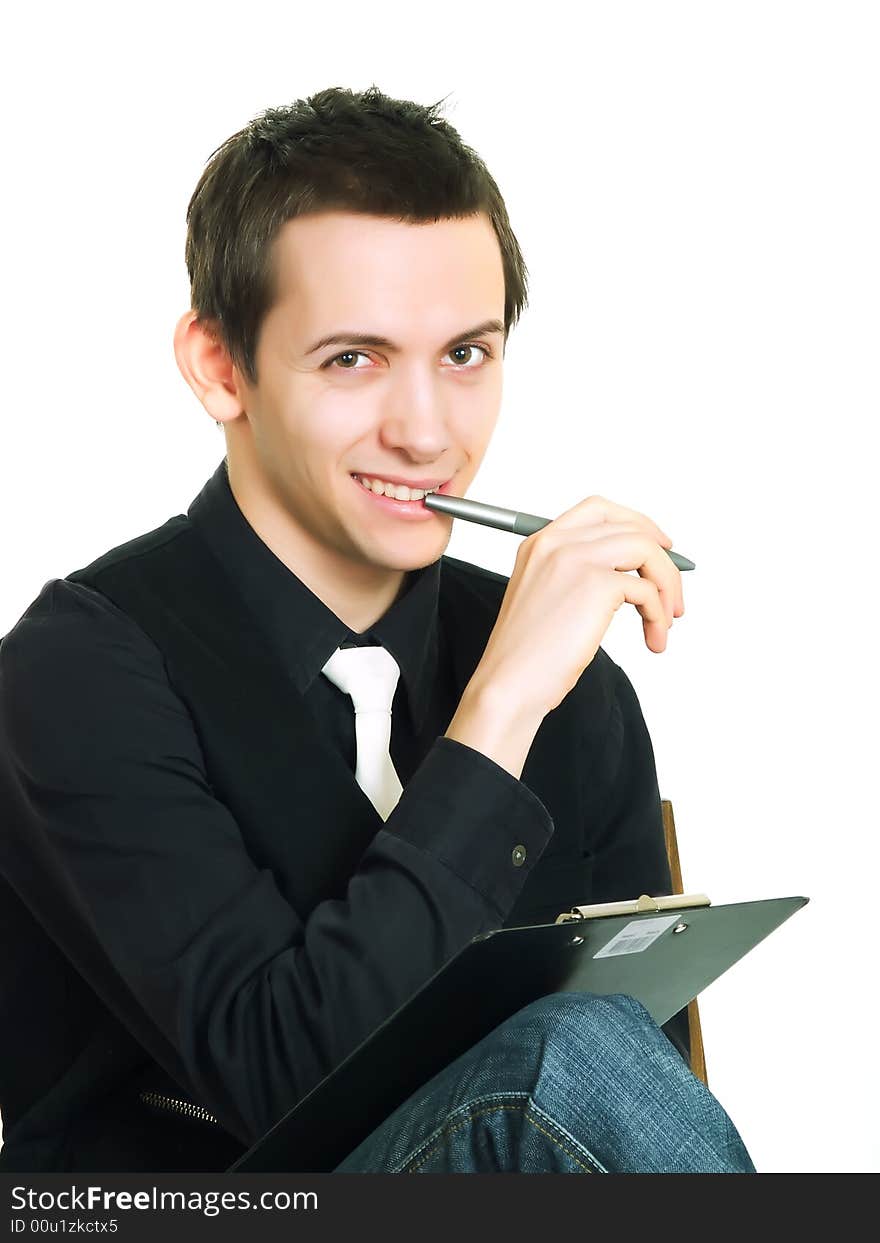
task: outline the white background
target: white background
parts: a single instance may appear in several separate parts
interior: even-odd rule
[[[222,456],[223,438],[177,372],[172,327],[190,302],[183,254],[186,203],[211,152],[260,111],[334,84],[432,102],[448,95],[444,115],[486,160],[502,191],[531,274],[530,306],[509,340],[501,421],[471,496],[551,517],[596,492],[652,515],[698,568],[684,576],[686,607],[660,656],[645,648],[639,616],[628,605],[617,614],[603,644],[634,682],[654,744],[662,796],[673,799],[687,889],[708,891],[714,903],[804,893],[812,902],[701,996],[709,1079],[763,1171],[867,1171],[880,1169],[876,1131],[878,545],[876,511],[880,265],[878,5],[867,3],[704,2],[445,6],[237,4],[212,2],[179,8],[44,4],[8,19],[4,95],[4,250],[0,635],[10,628],[49,578],[63,576],[115,545],[184,512]],[[448,552],[510,574],[518,538],[458,523]]]

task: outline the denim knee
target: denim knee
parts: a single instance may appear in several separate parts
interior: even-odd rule
[[[536,1104],[550,1114],[595,1156],[608,1170],[626,1172],[751,1172],[754,1167],[731,1120],[704,1084],[695,1077],[642,1004],[628,995],[599,995],[571,992],[554,994],[530,1004],[508,1021],[541,1060],[532,1094]],[[493,1035],[502,1035],[505,1023]]]
[[[611,1096],[615,1101],[637,1092],[649,1062],[655,1067],[666,1058],[690,1075],[680,1057],[640,1003],[625,995],[602,996],[580,992],[561,992],[537,999],[509,1017],[454,1063],[457,1073],[448,1103],[454,1109],[500,1090],[532,1098],[551,1109],[563,1112],[574,1098],[587,1105],[593,1095]]]
[[[567,1048],[573,1031],[578,1042],[583,1042],[598,1050],[608,1045],[614,1046],[626,1034],[648,1031],[652,1040],[656,1032],[662,1033],[645,1007],[633,997],[622,994],[601,995],[577,991],[553,993],[538,999],[524,1007],[508,1020],[509,1024],[526,1024],[534,1031],[540,1033],[547,1049],[560,1042]]]

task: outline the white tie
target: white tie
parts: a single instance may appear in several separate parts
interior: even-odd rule
[[[402,787],[390,756],[391,708],[400,673],[399,667],[393,656],[382,646],[361,646],[337,649],[321,670],[328,679],[352,698],[355,714],[356,748],[356,780],[385,821],[401,797]]]

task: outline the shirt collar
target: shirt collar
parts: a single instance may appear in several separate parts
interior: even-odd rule
[[[227,463],[224,458],[186,512],[285,661],[301,694],[306,692],[334,651],[345,641],[375,639],[391,653],[399,665],[414,726],[418,730],[423,724],[436,672],[438,656],[438,611],[440,560],[409,573],[403,593],[363,636],[354,632],[279,559],[252,528],[238,506],[228,480]]]

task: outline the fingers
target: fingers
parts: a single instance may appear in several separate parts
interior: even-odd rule
[[[616,523],[600,522],[593,525],[558,527],[556,521],[529,538],[536,550],[540,547],[542,554],[550,556],[560,552],[567,556],[569,548],[583,549],[585,563],[616,571],[636,571],[641,577],[650,580],[660,594],[666,627],[671,626],[674,617],[683,614],[682,584],[680,571],[655,540],[641,525],[629,521]]]
[[[640,512],[618,504],[602,496],[593,495],[576,504],[557,518],[550,526],[563,530],[579,529],[584,533],[594,530],[601,534],[604,525],[607,534],[617,533],[627,529],[638,529],[650,536],[652,540],[665,549],[671,549],[673,541],[650,517]],[[680,572],[670,558],[665,557],[671,572],[664,566],[662,572],[664,594],[668,591],[671,601],[670,625],[673,617],[684,615],[683,591]]]
[[[662,549],[650,541],[644,561],[634,567],[625,564],[613,566],[618,570],[634,568],[639,576],[650,581],[656,586],[663,606],[666,625],[670,627],[675,616],[680,616],[683,612],[682,588],[680,571]],[[630,544],[621,551],[620,561],[629,562],[639,555],[638,550],[630,551]],[[621,536],[616,541],[621,543]]]
[[[643,618],[643,627],[646,644],[650,650],[660,653],[665,650],[667,642],[668,626],[666,610],[657,586],[650,580],[624,573],[619,575],[621,592],[625,601],[634,605]]]
[[[593,603],[605,599],[609,611],[605,625],[624,601],[633,605],[642,617],[646,646],[658,653],[666,649],[668,631],[675,617],[684,613],[681,573],[666,552],[672,547],[672,538],[646,515],[599,496],[590,496],[523,541],[517,552],[517,576],[528,578],[533,569],[550,594],[582,594]]]
[[[593,495],[581,501],[559,516],[551,525],[567,528],[577,525],[601,523],[619,523],[634,522],[644,530],[651,534],[657,543],[664,547],[672,548],[672,540],[652,519],[640,512],[620,505],[601,496]]]

